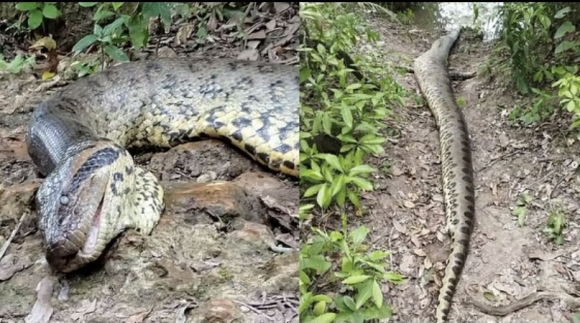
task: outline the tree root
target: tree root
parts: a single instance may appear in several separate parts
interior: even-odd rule
[[[580,297],[576,297],[564,292],[548,291],[534,292],[523,298],[515,301],[510,304],[499,306],[493,306],[480,299],[472,292],[466,289],[466,291],[470,298],[467,304],[470,304],[483,313],[494,316],[505,316],[511,313],[518,311],[531,305],[540,300],[563,300],[569,307],[574,308],[580,307]]]

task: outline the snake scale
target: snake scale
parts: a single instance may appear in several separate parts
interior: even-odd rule
[[[447,321],[454,293],[466,260],[475,216],[475,201],[473,171],[469,136],[467,126],[460,108],[457,104],[454,96],[447,68],[447,59],[451,48],[459,36],[460,29],[455,29],[448,34],[435,41],[430,49],[415,60],[414,65],[415,76],[433,114],[439,129],[439,133],[442,167],[443,190],[445,199],[446,230],[451,236],[451,252],[448,259],[438,299],[436,314],[437,323],[442,323]]]
[[[149,234],[157,223],[164,209],[163,189],[154,175],[135,164],[128,150],[155,147],[167,148],[202,137],[222,138],[238,147],[256,161],[271,169],[294,177],[298,177],[299,139],[299,94],[298,67],[236,60],[201,58],[172,58],[125,63],[77,80],[38,105],[31,116],[26,135],[28,153],[45,179],[37,191],[35,200],[38,221],[43,237],[47,261],[55,269],[64,272],[76,270],[97,259],[111,240],[128,228],[138,229],[142,234]]]

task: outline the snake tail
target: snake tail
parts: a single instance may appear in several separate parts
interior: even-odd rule
[[[435,41],[430,49],[415,60],[414,65],[415,75],[422,93],[426,99],[438,126],[439,133],[442,167],[443,188],[445,200],[446,230],[451,238],[451,252],[447,261],[441,288],[439,294],[436,315],[437,323],[446,322],[448,318],[452,299],[467,257],[474,222],[475,210],[475,199],[472,160],[469,136],[467,126],[460,108],[457,104],[454,96],[447,68],[447,58],[452,47],[458,38],[460,29],[456,29]]]

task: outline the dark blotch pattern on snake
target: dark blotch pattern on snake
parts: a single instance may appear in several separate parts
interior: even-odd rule
[[[122,64],[78,80],[40,104],[33,112],[26,135],[28,152],[42,174],[46,177],[36,196],[38,223],[43,234],[48,262],[56,269],[65,272],[73,271],[97,259],[110,241],[127,228],[134,228],[148,235],[157,223],[164,208],[162,188],[153,174],[135,165],[127,149],[134,148],[163,147],[168,148],[184,142],[206,137],[221,138],[236,146],[256,161],[273,170],[297,177],[299,149],[298,113],[299,99],[298,67],[253,62],[203,58],[173,58]]]
[[[447,322],[453,296],[467,256],[470,238],[473,228],[475,212],[475,200],[471,152],[468,130],[462,112],[456,102],[451,85],[447,69],[447,59],[449,52],[459,35],[459,30],[455,30],[437,40],[430,49],[415,60],[414,65],[415,76],[435,118],[439,129],[442,169],[443,189],[445,198],[446,230],[450,235],[452,243],[451,250],[447,263],[438,300],[436,315],[437,323]]]

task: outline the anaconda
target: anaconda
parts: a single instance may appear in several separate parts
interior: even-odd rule
[[[439,129],[439,134],[442,169],[443,188],[445,200],[446,230],[451,236],[451,252],[448,259],[438,299],[436,314],[437,323],[443,323],[447,320],[455,290],[466,260],[475,216],[475,199],[471,150],[468,129],[461,110],[457,104],[454,96],[447,68],[447,59],[451,48],[458,38],[461,29],[457,29],[435,41],[431,48],[415,60],[414,65],[415,76],[433,114]]]
[[[28,152],[42,175],[46,176],[36,195],[36,209],[39,226],[43,236],[47,261],[55,269],[64,272],[76,270],[99,258],[110,241],[128,228],[138,229],[142,234],[150,234],[164,210],[163,189],[154,175],[135,164],[128,150],[132,148],[171,147],[183,142],[209,136],[227,140],[258,162],[274,170],[297,178],[299,149],[298,113],[299,99],[298,67],[292,66],[222,59],[194,58],[172,58],[125,63],[80,79],[64,88],[36,107],[31,117],[26,136]]]

